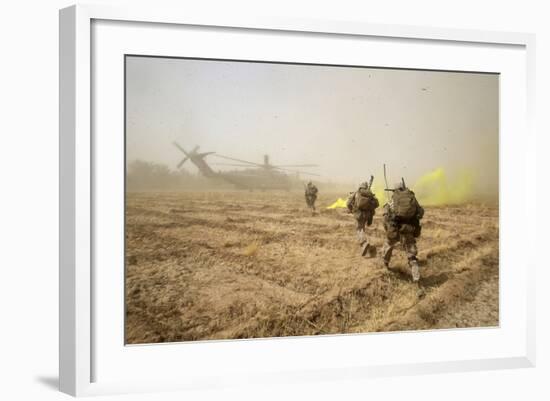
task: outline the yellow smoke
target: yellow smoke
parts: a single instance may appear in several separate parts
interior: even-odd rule
[[[384,190],[384,186],[381,184],[375,182],[372,186],[371,190],[375,195],[381,206],[385,203],[387,194]]]
[[[461,170],[449,179],[444,169],[440,167],[421,176],[412,187],[420,204],[428,206],[444,205],[464,203],[472,199],[473,192],[474,178],[472,171],[466,170]],[[391,192],[384,191],[383,183],[375,182],[372,187],[373,192],[382,206],[391,196]],[[339,198],[332,204],[326,207],[327,209],[346,208],[346,199]]]
[[[347,207],[346,203],[347,201],[341,198],[337,198],[339,199],[329,206],[325,207],[328,209],[345,208]]]
[[[452,179],[448,179],[444,169],[440,167],[421,176],[414,185],[413,189],[421,205],[435,205],[456,204],[465,202],[471,199],[473,188],[474,177],[472,172],[467,170],[463,170],[457,173]]]

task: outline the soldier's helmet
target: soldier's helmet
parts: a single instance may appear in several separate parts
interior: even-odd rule
[[[310,181],[306,184],[309,186],[312,186],[312,184],[313,186],[312,181]]]
[[[362,182],[359,187],[362,188],[366,188],[367,190],[369,186],[368,182]]]

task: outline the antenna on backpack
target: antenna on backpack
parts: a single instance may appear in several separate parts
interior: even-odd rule
[[[402,184],[404,189],[406,189],[407,188],[403,177],[402,178]]]
[[[386,166],[384,163],[383,167],[384,173],[385,186],[386,185],[385,191],[393,192],[394,190],[395,189],[388,188],[388,185],[386,173]],[[387,199],[387,196],[386,197]]]

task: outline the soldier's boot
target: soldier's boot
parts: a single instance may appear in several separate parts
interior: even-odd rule
[[[361,248],[361,256],[365,256],[369,248],[368,240],[365,235],[365,233],[363,229],[359,229],[358,231],[357,229],[357,239]]]
[[[382,261],[383,266],[387,269],[389,269],[389,265],[392,254],[392,247],[386,243],[385,243],[382,249],[381,261]]]
[[[377,266],[384,268],[388,271],[389,271],[389,261],[388,261],[383,257],[379,259],[379,265]]]
[[[413,281],[414,282],[418,282],[420,278],[419,266],[417,261],[416,259],[412,259],[408,261],[411,268],[411,273]]]
[[[367,242],[369,241],[364,241],[362,245],[361,255],[363,256],[367,256],[368,253],[370,257],[370,253],[371,245]]]
[[[381,256],[379,259],[379,265],[384,268],[389,269],[390,259],[388,256],[388,255],[384,248],[383,247]]]
[[[362,246],[361,255],[365,257],[372,258],[376,257],[377,254],[376,247],[368,242],[366,240]]]

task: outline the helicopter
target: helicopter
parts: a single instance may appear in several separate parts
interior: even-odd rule
[[[197,145],[190,151],[186,150],[174,140],[173,145],[181,151],[185,156],[177,165],[178,170],[188,160],[194,164],[202,175],[211,179],[220,179],[232,184],[238,189],[252,190],[256,189],[263,190],[290,190],[298,180],[300,174],[315,176],[320,176],[317,174],[293,169],[293,168],[312,167],[319,167],[315,164],[283,165],[277,165],[271,164],[268,155],[264,155],[263,163],[258,163],[221,155],[215,152],[199,152],[200,147]],[[244,167],[244,169],[225,171],[214,171],[212,167],[206,162],[205,158],[210,155],[230,162],[220,162],[212,163],[212,165],[220,165],[238,167]],[[290,176],[287,172],[295,173],[295,177]]]

